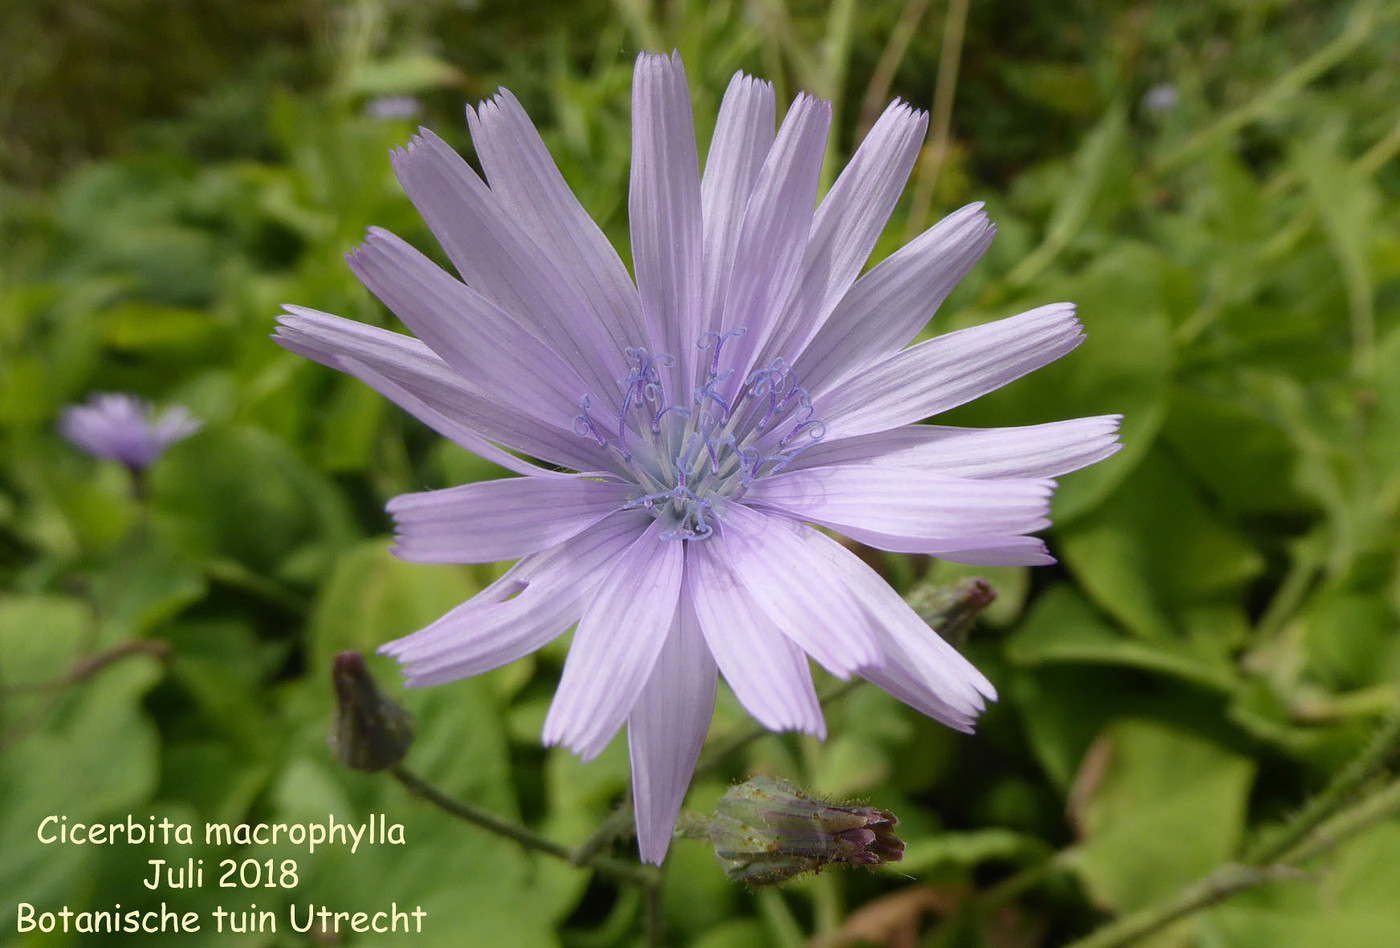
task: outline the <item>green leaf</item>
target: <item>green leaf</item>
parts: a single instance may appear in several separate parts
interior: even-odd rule
[[[0,680],[6,686],[31,685],[57,678],[68,673],[83,651],[91,634],[94,620],[88,605],[76,598],[50,595],[8,595],[0,601]]]
[[[1260,471],[1289,472],[1294,462],[1293,444],[1270,416],[1261,411],[1251,393],[1234,388],[1235,378],[1212,373],[1209,380],[1215,391],[1182,384],[1174,386],[1171,393],[1171,409],[1162,432],[1165,441],[1192,478],[1204,485],[1223,508],[1232,513],[1301,513],[1311,508],[1287,476],[1260,477]]]
[[[99,318],[103,344],[112,349],[133,353],[149,353],[208,354],[205,350],[224,330],[211,314],[198,310],[138,301],[127,301],[105,309]]]
[[[159,740],[156,730],[141,706],[142,698],[162,674],[157,660],[136,654],[114,662],[86,681],[67,687],[58,706],[35,721],[40,729],[17,739],[0,756],[0,864],[0,888],[7,893],[7,903],[0,906],[0,925],[12,925],[14,904],[24,900],[35,904],[75,902],[101,854],[100,848],[40,843],[36,834],[41,821],[50,815],[67,816],[70,823],[102,822],[142,810],[157,785]]]
[[[276,575],[280,567],[299,562],[306,568],[315,568],[306,558],[318,563],[348,542],[354,531],[338,487],[305,464],[286,444],[256,429],[238,427],[220,428],[211,425],[197,437],[176,445],[152,471],[152,520],[185,555],[204,560],[234,559],[258,572]]]
[[[1159,252],[1131,242],[1098,260],[1085,274],[1036,289],[1036,304],[1061,299],[1075,302],[1086,333],[1085,342],[1064,357],[1030,375],[937,419],[938,423],[994,427],[1032,424],[1099,414],[1123,414],[1121,440],[1124,446],[1116,456],[1064,477],[1056,497],[1053,516],[1057,524],[1067,523],[1097,506],[1124,480],[1152,447],[1166,414],[1168,385],[1173,363],[1173,344],[1163,299],[1176,272]]]
[[[1396,636],[1396,617],[1394,609],[1378,594],[1367,595],[1340,591],[1329,591],[1312,598],[1300,620],[1305,644],[1307,669],[1324,685],[1337,692],[1400,680],[1400,637]]]
[[[102,606],[106,622],[119,630],[123,636],[143,636],[200,599],[207,593],[207,582],[197,566],[169,547],[161,537],[137,534],[134,539],[136,549],[94,579],[94,589]]]
[[[1228,691],[1236,684],[1233,668],[1226,660],[1211,660],[1179,638],[1140,640],[1123,635],[1106,622],[1081,595],[1067,585],[1057,584],[1039,598],[1022,624],[1013,632],[1006,645],[1006,657],[1014,663],[1030,666],[1053,663],[1110,664],[1169,674],[1210,688]]]
[[[328,579],[313,608],[308,625],[311,662],[317,673],[329,675],[332,660],[338,652],[350,649],[373,654],[379,646],[423,628],[466,600],[494,579],[495,568],[488,566],[450,566],[408,563],[392,555],[390,538],[382,537],[364,541],[339,553]]]
[[[1050,852],[1050,847],[1037,837],[1004,829],[994,828],[964,832],[951,832],[928,838],[907,840],[903,861],[885,867],[887,873],[921,875],[944,869],[970,870],[987,861],[1026,862],[1046,857]]]
[[[1400,825],[1392,819],[1355,838],[1321,864],[1307,866],[1308,877],[1294,881],[1283,880],[1239,895],[1206,913],[1200,923],[1204,944],[1246,948],[1335,948],[1339,946],[1380,946],[1400,943],[1400,914],[1395,911],[1395,893],[1400,890]]]
[[[325,407],[318,452],[319,460],[325,470],[333,472],[355,471],[369,468],[373,459],[375,446],[389,403],[377,392],[355,379],[338,379],[332,397]]]
[[[1335,144],[1322,137],[1297,145],[1291,156],[1291,164],[1303,179],[1340,266],[1351,316],[1354,369],[1362,378],[1375,378],[1375,307],[1369,261],[1370,256],[1369,237],[1375,230],[1375,214],[1381,202],[1371,178],[1337,153]]]
[[[1068,187],[1063,190],[1051,216],[1043,242],[1006,277],[1011,285],[1027,285],[1067,246],[1087,220],[1094,205],[1105,192],[1109,179],[1122,176],[1116,170],[1126,168],[1124,147],[1127,130],[1126,114],[1121,104],[1108,110],[1098,124],[1086,134],[1074,157],[1073,174]]]
[[[1262,572],[1264,559],[1243,536],[1222,521],[1204,502],[1172,462],[1162,452],[1153,452],[1094,515],[1071,525],[1061,533],[1059,551],[1097,605],[1141,638],[1163,640],[1174,637],[1191,607],[1240,595],[1246,584]]]
[[[1096,905],[1116,911],[1132,910],[1166,897],[1234,855],[1244,827],[1248,796],[1256,768],[1253,762],[1202,737],[1145,720],[1124,719],[1114,723],[1102,733],[1079,780],[1075,820],[1085,838],[1065,854],[1063,862],[1079,874]]]

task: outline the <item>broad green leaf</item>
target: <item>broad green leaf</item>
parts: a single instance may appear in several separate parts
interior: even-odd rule
[[[1281,880],[1239,895],[1207,912],[1200,921],[1202,944],[1208,948],[1272,948],[1286,944],[1290,948],[1334,948],[1339,945],[1378,946],[1400,943],[1400,913],[1396,912],[1394,896],[1400,889],[1400,822],[1393,817],[1343,845],[1339,851],[1304,867],[1305,877],[1295,880]]]
[[[357,471],[369,468],[389,403],[375,391],[357,380],[350,378],[338,380],[323,416],[323,426],[320,431],[319,460],[324,469],[331,472]]]
[[[1063,477],[1052,515],[1057,525],[1066,523],[1097,507],[1142,460],[1155,440],[1166,413],[1168,384],[1174,358],[1169,323],[1163,304],[1167,284],[1176,278],[1174,270],[1158,252],[1137,244],[1127,244],[1097,261],[1085,274],[1040,288],[1022,306],[1062,300],[1075,302],[1087,336],[1083,344],[1060,360],[938,419],[938,423],[991,427],[1032,424],[1098,414],[1122,414],[1121,449],[1114,457]]]
[[[334,567],[314,606],[308,625],[311,661],[318,674],[329,674],[332,658],[339,652],[350,649],[372,654],[380,646],[426,626],[479,591],[494,578],[492,566],[451,566],[409,563],[392,556],[390,537],[372,538],[338,553]]]
[[[207,591],[207,582],[197,565],[170,548],[161,537],[137,534],[132,544],[137,549],[110,566],[94,580],[94,590],[103,608],[104,619],[124,636],[144,636],[203,597]]]
[[[1263,558],[1246,539],[1213,512],[1163,453],[1153,452],[1094,515],[1071,525],[1060,533],[1059,552],[1096,603],[1138,637],[1160,640],[1172,637],[1190,609],[1202,603],[1240,595],[1243,587],[1263,570]]]
[[[161,674],[157,661],[147,656],[131,656],[110,664],[90,678],[67,687],[59,696],[61,702],[34,720],[35,730],[16,736],[0,758],[0,869],[0,887],[7,893],[7,903],[0,907],[0,925],[12,926],[16,902],[60,904],[79,898],[101,853],[101,848],[42,843],[36,835],[41,822],[48,816],[67,817],[70,824],[124,820],[127,813],[140,812],[148,803],[157,783],[159,742],[156,730],[140,703]]]
[[[1296,146],[1291,163],[1305,183],[1341,269],[1350,312],[1354,372],[1363,379],[1375,378],[1375,306],[1369,262],[1370,252],[1368,238],[1374,231],[1374,218],[1381,199],[1368,176],[1336,153],[1336,146],[1322,138],[1316,138]]]
[[[1312,598],[1300,619],[1306,652],[1307,670],[1325,686],[1336,692],[1378,684],[1393,683],[1400,679],[1400,636],[1396,635],[1398,621],[1394,609],[1378,594],[1327,592]]]
[[[311,469],[285,444],[255,429],[235,427],[215,429],[212,424],[197,437],[175,446],[152,471],[153,521],[185,555],[202,559],[231,558],[263,574],[275,574],[301,552],[321,562],[351,538],[352,530],[345,504],[336,485]]]
[[[1400,429],[1400,326],[1383,336],[1377,348],[1377,368],[1373,406],[1366,423],[1365,458],[1374,471],[1377,496],[1386,506],[1377,512],[1394,518],[1400,506],[1400,439],[1394,437],[1394,432]]]
[[[1120,106],[1115,106],[1107,111],[1102,119],[1085,137],[1074,157],[1072,174],[1067,186],[1061,192],[1050,218],[1042,244],[1007,275],[1007,281],[1013,285],[1025,285],[1031,282],[1071,241],[1083,226],[1096,202],[1113,189],[1109,185],[1111,179],[1118,178],[1126,168],[1123,147],[1127,131],[1125,110]]]
[[[0,679],[5,687],[28,686],[55,679],[70,672],[91,639],[94,619],[87,604],[76,598],[53,595],[9,595],[0,600]]]
[[[1120,665],[1173,675],[1213,689],[1230,690],[1235,680],[1232,667],[1224,660],[1212,660],[1179,638],[1167,638],[1144,640],[1124,635],[1104,620],[1087,601],[1067,585],[1058,584],[1038,599],[1023,623],[1013,632],[1006,645],[1006,655],[1012,662],[1031,666],[1049,663],[1080,663]]]
[[[1093,900],[1102,907],[1125,912],[1168,896],[1232,856],[1241,837],[1255,766],[1252,761],[1200,736],[1144,720],[1124,719],[1110,725],[1101,735],[1079,778],[1075,819],[1085,838],[1065,854],[1064,863],[1080,875]]]
[[[1261,471],[1288,472],[1293,464],[1293,445],[1274,420],[1262,413],[1249,395],[1235,390],[1207,391],[1193,385],[1179,384],[1172,387],[1170,410],[1163,429],[1164,440],[1171,447],[1174,456],[1230,513],[1299,513],[1309,507],[1286,476],[1260,477]],[[1214,385],[1230,381],[1213,375],[1210,380]]]

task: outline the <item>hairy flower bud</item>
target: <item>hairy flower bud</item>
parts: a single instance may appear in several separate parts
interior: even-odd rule
[[[904,843],[893,834],[898,819],[888,811],[867,806],[835,804],[816,799],[785,780],[759,776],[731,787],[720,801],[715,815],[709,820],[706,831],[729,878],[758,886],[780,883],[807,871],[818,871],[831,864],[873,866],[902,860]]]
[[[383,694],[370,674],[363,656],[359,652],[347,651],[337,655],[333,662],[332,677],[337,699],[337,709],[332,739],[342,763],[354,769],[371,772],[389,769],[404,758],[415,736],[413,718],[406,709]]]
[[[921,583],[908,593],[906,600],[919,616],[945,639],[956,647],[963,644],[975,618],[996,599],[996,593],[987,581],[978,577],[970,577],[941,585]]]

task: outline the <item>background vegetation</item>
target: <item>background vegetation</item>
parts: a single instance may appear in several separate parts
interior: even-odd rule
[[[418,945],[611,946],[641,939],[639,894],[522,850],[415,801],[388,778],[343,770],[328,750],[331,655],[405,635],[473,593],[494,570],[404,565],[389,557],[383,501],[398,493],[492,475],[358,383],[285,353],[267,340],[279,303],[295,302],[390,326],[341,259],[372,223],[433,247],[385,159],[420,120],[471,154],[460,108],[504,84],[524,101],[583,202],[624,249],[631,65],[638,50],[680,48],[690,73],[703,149],[726,80],[738,68],[833,98],[838,117],[827,180],[889,97],[937,108],[920,170],[876,256],[963,202],[987,201],[999,239],[931,327],[940,332],[1061,299],[1078,301],[1089,342],[1062,362],[956,413],[955,423],[1000,425],[1121,411],[1125,449],[1111,461],[1065,479],[1049,540],[1059,567],[981,570],[1001,595],[966,646],[1004,694],[972,739],[939,728],[871,688],[832,704],[828,742],[771,735],[732,755],[694,784],[689,805],[709,809],[731,780],[765,771],[895,811],[909,851],[898,871],[832,872],[754,893],[727,882],[703,844],[677,842],[664,878],[667,943],[706,946],[829,944],[1055,946],[1171,896],[1228,861],[1257,861],[1275,827],[1325,789],[1400,703],[1400,12],[1393,0],[1160,3],[1126,0],[832,0],[534,2],[33,0],[0,9],[0,791],[0,940],[49,945],[63,938],[13,935],[16,903],[83,908],[319,903],[355,910],[398,900],[430,912]],[[410,764],[444,790],[573,845],[587,837],[622,796],[628,776],[622,741],[589,766],[537,741],[565,648],[562,644],[485,677],[402,696],[420,720]],[[1154,934],[1152,945],[1315,946],[1400,944],[1400,821],[1390,815],[1338,847]],[[187,822],[359,820],[380,811],[405,824],[409,845],[345,852],[199,851],[208,866],[227,855],[298,858],[297,890],[147,892],[147,859],[185,859],[186,848],[37,846],[34,827],[49,812],[83,822],[150,814]],[[208,425],[157,463],[142,499],[121,467],[82,456],[54,431],[61,407],[110,389],[186,405]],[[905,557],[880,560],[896,586],[969,572]],[[171,945],[290,944],[287,936],[176,936]],[[418,118],[374,118],[376,99],[415,95]],[[1335,803],[1385,785],[1383,751]],[[722,696],[712,740],[746,727],[733,698]],[[394,670],[372,663],[396,694]]]

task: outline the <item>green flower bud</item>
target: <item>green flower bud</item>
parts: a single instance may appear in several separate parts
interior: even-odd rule
[[[872,807],[835,804],[816,799],[784,780],[759,776],[730,788],[721,800],[705,830],[728,877],[756,886],[780,883],[808,871],[818,871],[831,864],[870,866],[902,860],[904,845],[893,833],[898,820],[890,812]]]
[[[906,600],[922,619],[955,647],[961,646],[977,616],[996,599],[996,593],[986,580],[975,576],[936,586],[925,582],[918,585],[906,595]]]
[[[359,652],[347,651],[337,655],[333,662],[332,677],[337,699],[337,711],[332,739],[342,763],[354,769],[371,772],[392,768],[406,755],[414,737],[414,721],[406,709],[383,694],[370,674],[363,656]]]

